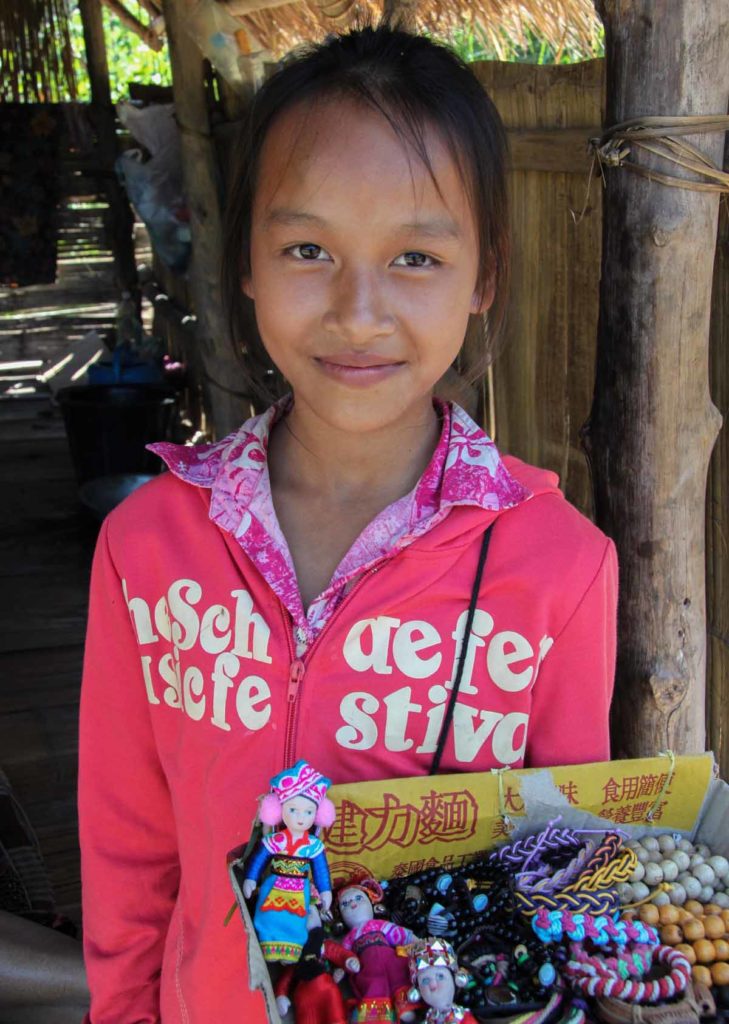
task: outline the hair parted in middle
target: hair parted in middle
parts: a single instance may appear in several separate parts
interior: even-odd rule
[[[453,156],[472,209],[479,246],[478,291],[482,296],[492,284],[495,288],[495,299],[487,317],[473,315],[468,326],[481,334],[476,356],[469,352],[469,366],[460,365],[465,378],[472,382],[485,372],[504,316],[510,265],[510,242],[505,171],[507,155],[506,133],[495,107],[471,69],[447,47],[397,28],[384,25],[357,29],[293,51],[256,94],[238,140],[238,152],[230,175],[224,229],[222,280],[223,297],[234,346],[244,357],[247,392],[269,402],[279,396],[282,384],[253,326],[250,301],[242,292],[242,280],[249,275],[252,216],[262,149],[273,124],[284,112],[298,105],[311,106],[316,102],[341,98],[380,112],[404,144],[422,160],[438,189],[426,142],[427,129],[438,132]]]

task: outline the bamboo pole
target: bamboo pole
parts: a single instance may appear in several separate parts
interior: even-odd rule
[[[612,719],[613,753],[618,757],[647,755],[666,748],[685,754],[705,750],[705,687],[706,645],[704,516],[707,468],[721,419],[708,393],[708,346],[711,287],[720,196],[668,186],[622,168],[608,169],[604,203],[603,256],[595,395],[585,438],[593,469],[597,522],[616,540],[621,568],[617,677]],[[729,12],[725,0],[706,0],[699,18],[692,0],[633,0],[603,0],[599,5],[606,32],[607,86],[607,126],[640,116],[724,113],[729,92]],[[721,159],[723,138],[718,134],[690,138],[716,163]],[[634,152],[632,158],[643,165],[688,178],[682,169]]]
[[[87,65],[92,95],[91,114],[97,136],[97,145],[103,185],[109,206],[107,227],[114,259],[115,275],[120,291],[137,292],[137,276],[133,237],[133,217],[126,195],[115,174],[114,165],[117,156],[116,123],[111,97],[102,12],[99,0],[78,0],[83,27]]]
[[[192,235],[192,255],[188,275],[192,303],[197,320],[196,328],[206,402],[211,413],[216,434],[222,436],[234,429],[249,415],[249,404],[243,395],[236,394],[236,381],[241,378],[240,368],[231,345],[229,331],[223,312],[220,282],[220,266],[222,247],[222,190],[217,156],[212,138],[206,91],[203,60],[196,44],[185,28],[185,19],[189,8],[185,0],[164,0],[164,11],[172,70],[175,111],[181,133],[182,167]]]
[[[120,0],[102,0],[102,3],[112,11],[124,25],[140,38],[150,48],[159,52],[163,47],[162,41],[152,27],[144,24],[129,11]]]

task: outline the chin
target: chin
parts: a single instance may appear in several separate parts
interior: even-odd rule
[[[360,391],[356,395],[336,401],[332,400],[323,413],[323,417],[331,427],[340,432],[360,435],[364,433],[373,433],[397,424],[413,407],[422,405],[430,407],[431,397],[430,392],[409,401],[401,394],[388,394]]]

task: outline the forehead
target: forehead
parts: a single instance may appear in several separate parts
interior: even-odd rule
[[[338,896],[339,901],[340,900],[354,896],[360,897],[364,899],[368,898],[360,890],[356,888],[346,888],[341,890]]]
[[[284,809],[288,808],[297,810],[312,809],[316,807],[316,803],[309,798],[301,795],[299,795],[284,801],[283,804]]]
[[[403,222],[427,215],[444,223],[450,218],[461,232],[470,227],[471,210],[459,169],[447,145],[433,126],[425,125],[423,137],[433,175],[414,146],[396,132],[383,114],[351,99],[327,99],[306,107],[301,103],[285,112],[272,126],[266,138],[260,158],[254,217],[262,222],[273,211],[305,210],[335,223],[353,216],[360,221],[363,208],[368,210],[367,222],[391,221],[396,208]]]

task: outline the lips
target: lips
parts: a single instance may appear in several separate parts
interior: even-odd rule
[[[381,367],[401,365],[402,361],[392,358],[394,357],[373,353],[347,352],[315,357],[318,362],[346,369],[368,369]]]

